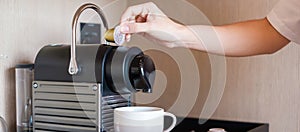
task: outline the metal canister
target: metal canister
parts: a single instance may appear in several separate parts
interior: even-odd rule
[[[8,132],[7,124],[5,120],[0,116],[0,132]]]
[[[33,64],[19,64],[21,65],[16,65],[15,70],[16,96],[16,118],[17,128],[17,132],[28,132],[32,131],[32,101],[31,103],[32,95],[32,90],[33,72]]]

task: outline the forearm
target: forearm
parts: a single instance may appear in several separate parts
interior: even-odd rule
[[[266,19],[260,19],[262,20],[257,20],[238,23],[228,25],[218,26],[189,26],[184,30],[182,34],[181,41],[185,43],[186,47],[199,50],[208,52],[218,54],[229,56],[246,56],[262,54],[266,54],[273,53],[285,46],[289,41],[275,30]]]

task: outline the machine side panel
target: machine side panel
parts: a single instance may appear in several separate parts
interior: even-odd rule
[[[68,70],[70,62],[70,45],[54,45],[46,46],[41,49],[36,57],[35,62],[35,73],[34,80],[39,81],[44,81],[67,82],[78,82],[97,83],[101,83],[102,77],[102,63],[105,58],[106,54],[110,53],[110,50],[114,47],[102,44],[104,45],[77,45],[77,56],[76,60],[78,64],[79,70],[78,74],[73,76],[68,73]]]
[[[33,84],[33,131],[58,131],[87,132],[95,132],[99,131],[99,126],[98,124],[100,120],[99,117],[99,104],[102,102],[99,102],[100,92],[99,88],[100,84],[92,83],[80,83],[60,82],[34,81]]]

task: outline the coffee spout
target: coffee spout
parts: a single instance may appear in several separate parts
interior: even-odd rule
[[[146,55],[137,55],[132,62],[131,67],[131,73],[130,77],[134,88],[138,91],[141,91],[145,93],[152,93],[152,89],[154,81],[155,73],[155,67],[153,62],[151,58]]]
[[[143,89],[143,91],[141,92],[146,93],[152,93],[152,88],[148,89]]]

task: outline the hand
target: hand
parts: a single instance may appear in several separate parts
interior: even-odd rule
[[[180,35],[182,31],[187,29],[188,28],[184,26],[174,22],[163,13],[154,3],[151,2],[143,4],[129,7],[124,13],[123,15],[122,15],[120,27],[121,25],[121,32],[122,32],[126,34],[126,39],[130,41],[131,34],[135,34],[136,33],[140,34],[148,39],[164,45],[168,47],[175,47],[182,46],[185,44],[181,42],[182,39]]]
[[[270,24],[266,18],[264,19],[248,21],[226,25],[216,26],[202,25],[186,26],[176,23],[167,17],[155,4],[150,2],[143,4],[129,7],[122,16],[121,25],[121,32],[125,33],[127,37],[127,40],[130,39],[131,34],[138,33],[151,40],[169,47],[184,47],[217,54],[231,56],[248,56],[253,55],[273,53],[288,44],[290,41],[283,36]]]

